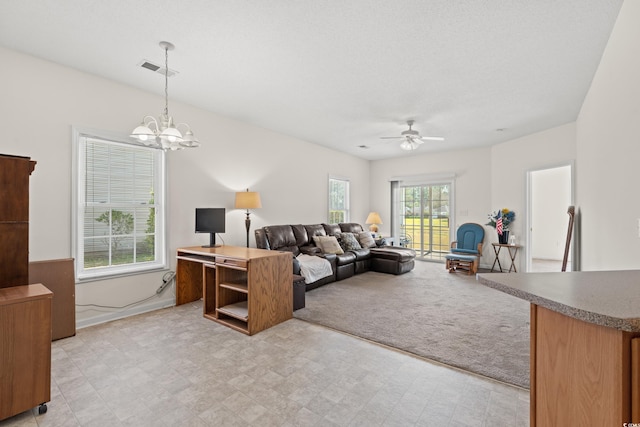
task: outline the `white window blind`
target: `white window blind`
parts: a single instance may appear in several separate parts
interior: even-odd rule
[[[79,280],[138,272],[165,267],[164,224],[164,152],[158,150],[78,133],[76,140],[74,166],[76,173],[76,203],[74,207],[75,220],[74,255],[76,259],[76,272]]]

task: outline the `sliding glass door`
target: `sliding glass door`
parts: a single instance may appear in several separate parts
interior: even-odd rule
[[[399,241],[401,245],[416,250],[418,258],[429,260],[444,260],[444,256],[450,251],[450,215],[451,185],[447,183],[437,184],[403,186],[402,184],[397,188],[396,207],[393,211],[396,215],[396,222],[399,226]]]

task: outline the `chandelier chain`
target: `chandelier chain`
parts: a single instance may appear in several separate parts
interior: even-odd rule
[[[165,116],[168,116],[168,75],[169,71],[168,66],[168,46],[165,46],[165,105],[164,112]]]

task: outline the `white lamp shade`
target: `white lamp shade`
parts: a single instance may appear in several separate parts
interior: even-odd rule
[[[130,136],[142,142],[146,142],[155,138],[155,134],[153,132],[147,125],[141,124],[134,129]]]
[[[174,127],[168,127],[162,131],[160,135],[159,135],[161,139],[165,139],[171,143],[176,142],[181,142],[182,140],[182,134]]]
[[[191,130],[188,130],[185,134],[183,138],[183,140],[180,144],[183,146],[188,147],[197,147],[200,145],[199,142]]]

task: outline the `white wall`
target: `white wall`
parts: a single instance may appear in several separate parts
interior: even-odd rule
[[[390,230],[389,221],[384,219],[390,217],[390,188],[389,181],[391,177],[417,175],[451,173],[455,174],[455,214],[453,226],[454,231],[461,223],[475,222],[483,225],[487,223],[489,213],[498,209],[507,208],[516,212],[516,220],[511,225],[511,233],[516,234],[519,244],[524,244],[525,216],[526,209],[525,196],[527,171],[570,162],[575,159],[575,123],[565,125],[489,147],[477,149],[417,155],[401,158],[375,161],[371,162],[371,210],[376,210],[380,212],[385,222],[381,228],[382,232],[388,234]],[[494,260],[494,253],[490,244],[498,241],[495,229],[485,226],[485,247],[481,261],[481,266],[490,268]],[[523,272],[525,260],[523,251],[516,259],[516,267]],[[508,265],[505,253],[500,256],[503,266]]]
[[[576,129],[575,122],[499,144],[491,146],[492,169],[491,174],[491,190],[492,210],[507,208],[516,212],[516,220],[510,225],[510,233],[516,236],[516,242],[523,247],[516,259],[516,264],[518,271],[524,271],[526,256],[526,180],[528,171],[570,163],[576,157]],[[493,232],[488,234],[493,242],[497,242],[497,234]]]
[[[409,157],[371,161],[371,185],[370,190],[371,210],[378,211],[384,223],[380,228],[381,233],[389,235],[390,231],[390,208],[391,204],[390,179],[394,177],[402,176],[438,174],[455,174],[455,212],[452,212],[452,229],[455,230],[460,224],[468,222],[475,222],[483,225],[488,221],[487,216],[491,207],[491,177],[492,161],[490,148],[420,154],[420,151]],[[490,266],[493,259],[493,253],[490,247],[484,248],[481,264]]]
[[[263,208],[252,213],[251,245],[255,246],[252,229],[266,224],[287,223],[315,223],[327,221],[328,174],[345,176],[351,180],[351,206],[354,219],[365,218],[369,208],[369,162],[293,138],[216,115],[212,113],[170,100],[170,112],[175,118],[189,123],[202,143],[202,148],[168,153],[168,238],[170,267],[175,270],[175,249],[182,246],[199,245],[208,242],[208,235],[194,234],[194,207],[227,207],[227,232],[222,236],[228,245],[245,245],[244,212],[233,209],[234,193],[248,187],[261,193]],[[127,134],[145,114],[160,114],[164,103],[162,97],[0,47],[0,81],[4,82],[0,103],[0,114],[4,128],[0,144],[0,153],[28,156],[38,162],[30,182],[30,261],[71,257],[71,126],[77,126]],[[76,286],[76,303],[120,306],[153,295],[160,284],[163,272],[80,284]],[[134,312],[174,304],[174,289],[168,289],[158,299],[154,298],[140,309],[124,310],[78,308],[78,325],[86,325]]]
[[[577,123],[577,137],[576,204],[581,220],[581,265],[583,270],[636,269],[640,267],[640,244],[638,220],[640,216],[640,201],[637,184],[640,180],[640,27],[640,1],[626,0],[622,7],[588,94],[583,104]]]

